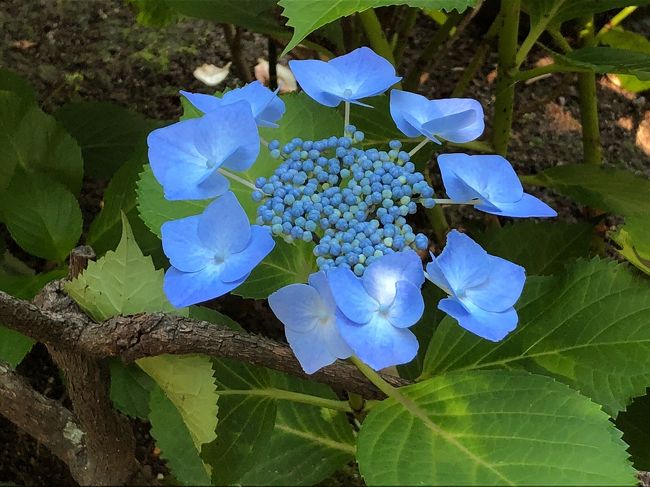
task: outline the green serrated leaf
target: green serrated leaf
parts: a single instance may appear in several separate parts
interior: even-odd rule
[[[77,102],[65,105],[54,113],[53,115],[76,140],[81,147],[86,175],[98,178],[108,178],[126,161],[130,159],[136,152],[146,148],[146,137],[151,130],[160,125],[158,121],[148,120],[143,115],[128,110],[118,105],[107,102]]]
[[[650,201],[650,180],[633,174],[629,171],[586,164],[574,165],[556,166],[534,175],[520,177],[524,183],[549,187],[571,198],[580,203],[625,216],[640,214],[642,215],[648,211],[648,201]]]
[[[122,238],[116,250],[107,252],[105,256],[96,262],[90,262],[86,270],[76,279],[66,284],[66,290],[82,309],[97,321],[102,321],[119,314],[125,315],[143,312],[175,312],[179,311],[168,302],[163,292],[163,270],[156,270],[149,256],[145,257],[137,245],[127,219],[123,216],[123,229]]]
[[[26,175],[21,169],[13,179],[9,187],[0,197],[0,205],[5,223],[13,239],[25,250],[33,255],[59,262],[64,261],[78,241],[82,231],[82,215],[78,202],[72,193],[64,186],[44,175],[34,174]]]
[[[373,8],[395,5],[406,5],[423,9],[448,10],[456,9],[461,12],[468,8],[476,5],[476,0],[338,0],[311,2],[306,2],[302,0],[281,0],[278,4],[283,7],[283,15],[288,18],[287,25],[294,28],[294,33],[291,40],[284,50],[283,55],[295,47],[311,33],[323,26],[340,18],[344,17]]]
[[[610,237],[620,246],[619,254],[643,272],[650,275],[650,218],[647,216],[635,215],[626,218],[625,225]]]
[[[151,434],[161,451],[161,456],[167,460],[172,471],[177,480],[185,485],[211,485],[210,476],[194,445],[193,440],[183,421],[182,416],[160,387],[154,384],[150,397],[149,409],[150,407],[149,419],[151,423]]]
[[[256,461],[238,482],[244,485],[315,485],[327,479],[335,472],[354,459],[355,451],[355,441],[350,424],[343,413],[289,401],[278,401],[275,426],[265,449],[256,456]],[[331,389],[324,385],[272,372],[270,385],[275,388],[332,399],[338,399]]]
[[[423,377],[456,370],[466,371],[489,368],[522,368],[533,372],[552,376],[574,387],[603,406],[612,417],[625,408],[631,398],[642,394],[650,381],[650,330],[647,319],[650,308],[650,283],[631,272],[627,265],[606,260],[594,259],[576,263],[561,276],[529,278],[518,305],[519,323],[518,328],[499,343],[493,343],[466,332],[452,318],[445,318],[434,334],[426,356]]]
[[[531,28],[535,28],[539,25],[543,25],[542,31],[546,25],[558,26],[566,21],[614,9],[621,8],[631,5],[645,5],[650,3],[650,0],[640,0],[636,1],[624,0],[522,0],[522,8],[528,13],[531,18]]]
[[[110,396],[115,408],[126,415],[144,420],[148,419],[149,411],[150,393],[155,384],[150,377],[138,367],[133,364],[125,364],[119,360],[114,359],[110,361],[110,371],[111,381]]]
[[[650,53],[640,52],[622,49],[607,47],[584,47],[570,52],[564,55],[555,55],[557,64],[567,64],[578,67],[590,69],[598,73],[614,73],[634,76],[640,80],[645,81],[650,81]]]
[[[6,91],[0,91],[0,162],[0,192],[8,187],[17,168],[28,174],[37,173],[47,176],[67,187],[72,193],[79,194],[83,173],[83,161],[80,149],[76,142],[53,117],[44,113],[28,98],[23,98],[17,93]]]
[[[508,224],[502,228],[489,230],[483,233],[473,234],[474,239],[489,253],[514,262],[524,267],[528,275],[545,275],[558,273],[563,271],[565,264],[575,261],[578,257],[587,257],[593,229],[592,225],[585,223],[570,224],[563,222],[546,221],[540,222],[522,221]]]
[[[360,471],[368,485],[636,485],[635,471],[629,463],[625,444],[605,413],[595,404],[568,387],[549,378],[517,371],[466,371],[445,374],[415,385],[398,389],[402,399],[389,398],[373,408],[363,423],[358,440],[358,460]]]
[[[142,358],[136,361],[137,365],[156,381],[169,399],[179,411],[190,433],[196,449],[200,451],[202,445],[213,441],[216,436],[215,431],[217,424],[218,398],[213,373],[211,360],[207,356],[197,355],[162,355],[162,356]]]
[[[136,195],[136,184],[139,175],[142,171],[144,162],[146,158],[146,153],[136,155],[128,161],[116,172],[103,195],[103,208],[92,223],[87,238],[87,243],[100,255],[116,247],[120,241],[122,222],[121,218],[122,212],[127,216],[137,242],[145,255],[152,255],[155,263],[160,261],[163,256],[159,239],[147,228],[138,215]]]
[[[276,403],[271,397],[256,395],[251,392],[268,389],[270,385],[269,372],[265,369],[225,359],[214,359],[214,367],[219,397],[219,414],[215,441],[203,446],[202,457],[212,468],[212,482],[217,485],[225,485],[236,483],[245,472],[253,466],[270,437],[276,417]]]
[[[616,48],[642,52],[650,55],[650,41],[646,36],[633,32],[624,30],[618,27],[598,36],[598,40],[603,44]],[[650,89],[650,81],[642,81],[634,75],[619,74],[616,81],[620,86],[629,91],[637,93]]]
[[[246,298],[265,299],[273,292],[288,284],[306,282],[310,274],[317,271],[315,257],[313,253],[313,243],[309,242],[297,241],[293,244],[289,244],[281,240],[276,240],[276,245],[272,252],[259,264],[255,267],[244,283],[232,291],[232,293]]]

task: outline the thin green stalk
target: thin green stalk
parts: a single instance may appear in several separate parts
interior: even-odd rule
[[[395,61],[391,47],[383,32],[380,22],[374,10],[371,8],[358,13],[358,17],[372,48],[380,55],[395,65]]]
[[[518,72],[512,77],[515,81],[523,81],[548,74],[564,72],[589,72],[588,68],[582,68],[575,66],[563,65],[552,63],[547,65]]]
[[[618,25],[638,8],[637,6],[629,6],[624,8],[618,13],[607,23],[602,27],[596,35],[596,40]]]
[[[528,34],[522,43],[516,55],[516,67],[519,67],[526,59],[529,53],[539,38],[547,28],[550,22],[564,2],[554,2],[553,7],[534,23],[531,28]],[[502,9],[504,3],[510,3],[509,0],[502,0]],[[517,4],[517,10],[519,10],[520,1],[512,2]]]
[[[397,389],[384,380],[380,375],[355,356],[353,355],[349,359],[371,383],[375,386],[388,397],[394,397],[399,394]]]
[[[219,396],[236,395],[256,396],[267,397],[278,400],[285,400],[329,409],[347,413],[353,411],[350,405],[347,401],[333,400],[307,394],[298,393],[296,392],[273,388],[268,388],[264,389],[236,390],[222,390],[218,391]]]
[[[566,39],[562,34],[558,28],[553,27],[548,29],[547,31],[551,36],[556,44],[564,53],[568,53],[572,51],[572,49],[570,45]]]
[[[430,61],[435,55],[447,39],[451,31],[463,18],[461,14],[454,10],[448,16],[445,22],[436,32],[429,43],[421,53],[406,76],[404,83],[405,90],[415,90],[419,84],[419,80],[422,73],[425,69]]]
[[[393,50],[394,58],[397,64],[399,63],[405,50],[409,36],[417,20],[420,10],[419,8],[408,7],[408,10],[400,25],[399,31],[397,32],[396,43]]]
[[[578,76],[578,85],[582,131],[582,136],[584,163],[598,165],[602,164],[602,149],[600,137],[596,85],[596,74],[592,71],[580,73]],[[595,45],[596,41],[594,33],[594,20],[593,16],[589,16],[583,19],[584,28],[581,32],[584,46],[591,46]]]
[[[496,152],[502,156],[506,155],[511,131],[515,91],[514,86],[515,82],[511,75],[518,67],[516,58],[517,54],[517,41],[520,13],[520,0],[502,0],[500,13],[502,24],[498,40],[498,55],[499,59],[495,101],[493,129],[493,145]]]
[[[441,206],[436,205],[432,208],[426,208],[425,213],[435,235],[437,243],[441,243],[445,241],[447,233],[448,233],[450,228],[442,208]],[[431,173],[429,165],[427,165],[424,172],[425,179],[431,187],[432,186]]]

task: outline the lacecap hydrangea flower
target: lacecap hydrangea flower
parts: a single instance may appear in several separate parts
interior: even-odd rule
[[[182,92],[205,115],[152,132],[149,139],[151,165],[168,199],[199,199],[219,197],[199,215],[165,223],[162,228],[163,248],[172,265],[165,275],[164,289],[174,306],[185,306],[217,297],[239,286],[274,247],[273,236],[289,242],[311,242],[319,271],[311,275],[308,284],[290,284],[270,295],[269,305],[285,326],[286,337],[305,371],[310,373],[353,353],[375,370],[411,361],[418,351],[418,341],[409,328],[423,316],[424,304],[421,289],[426,275],[418,252],[430,248],[427,235],[415,232],[407,220],[421,205],[429,209],[437,203],[470,204],[479,210],[503,216],[555,216],[554,210],[524,191],[508,161],[498,156],[439,155],[438,161],[449,200],[436,200],[433,189],[410,158],[427,140],[461,142],[473,140],[483,132],[483,110],[475,99],[428,100],[416,94],[393,89],[389,108],[397,126],[406,136],[423,138],[409,153],[402,149],[402,141],[392,140],[386,149],[362,147],[364,133],[348,123],[350,104],[382,93],[399,80],[392,65],[366,47],[329,61],[292,61],[290,65],[304,91],[317,102],[333,107],[345,102],[344,133],[314,141],[296,137],[282,145],[276,139],[267,143],[271,157],[280,160],[272,174],[250,183],[229,172],[247,170],[256,160],[260,143],[257,126],[274,126],[285,107],[272,91],[254,83],[220,98]],[[513,306],[522,291],[525,275],[522,267],[488,254],[470,238],[453,230],[442,253],[427,265],[427,277],[450,295],[437,305],[472,333],[497,342],[516,327],[518,318]],[[254,226],[228,188],[228,177],[253,188],[252,198],[258,205]]]
[[[215,96],[204,94],[187,92],[181,90],[180,93],[196,108],[205,113],[209,113],[223,106],[235,103],[239,101],[243,101],[249,104],[254,118],[258,126],[263,127],[277,127],[277,121],[281,118],[285,111],[285,105],[281,98],[278,97],[276,92],[270,90],[264,86],[258,81],[254,81],[241,88],[234,89],[223,94],[220,98]]]
[[[515,328],[518,320],[517,314],[513,306],[520,297],[525,281],[525,269],[504,259],[490,255],[469,237],[453,229],[447,236],[447,244],[442,252],[437,258],[432,255],[432,261],[426,267],[428,278],[450,296],[438,303],[438,308],[456,319],[462,327],[475,334],[492,341],[499,341]]]
[[[244,282],[254,267],[268,255],[275,245],[268,228],[250,224],[247,215],[232,192],[228,192],[211,203],[202,214],[164,223],[161,229],[163,249],[171,264],[164,277],[164,290],[171,303],[177,307],[187,306],[218,297],[234,289]]]
[[[545,203],[533,196],[524,192],[520,181],[510,163],[500,155],[476,155],[472,156],[461,153],[439,155],[437,159],[446,192],[454,201],[460,203],[475,200],[475,208],[481,211],[501,216],[518,217],[554,217],[558,214]]]
[[[249,104],[245,101],[238,101],[231,104],[221,106],[199,118],[188,119],[153,131],[147,136],[149,161],[154,175],[163,187],[165,198],[171,200],[193,200],[214,198],[225,193],[229,187],[229,181],[219,169],[223,168],[243,172],[252,166],[259,154],[260,140],[255,120]]]
[[[455,98],[430,100],[419,94],[398,90],[392,90],[390,96],[390,113],[400,131],[409,137],[424,136],[434,142],[440,144],[438,137],[452,142],[461,143],[472,141],[478,138],[484,132],[484,116],[482,107],[477,100]]]
[[[361,47],[345,55],[334,58],[326,62],[317,60],[291,60],[289,65],[302,89],[312,98],[322,105],[336,107],[342,102],[357,104],[362,104],[359,100],[381,94],[402,79],[396,76],[394,67],[390,62],[383,58],[367,47]]]

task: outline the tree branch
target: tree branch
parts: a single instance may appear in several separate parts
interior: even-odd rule
[[[79,310],[69,297],[63,293],[61,280],[48,284],[39,297],[38,302],[50,302],[46,310],[0,291],[0,322],[4,325],[42,342],[55,344],[76,350],[97,359],[116,357],[128,362],[144,357],[166,354],[182,354],[201,353],[215,357],[238,360],[325,383],[335,388],[357,393],[369,399],[383,397],[382,393],[363,376],[353,365],[343,362],[338,362],[312,375],[305,374],[290,348],[286,345],[260,336],[234,331],[224,326],[166,314],[141,314],[125,317],[115,317],[101,323],[95,323]],[[409,384],[407,380],[383,374],[385,380],[397,387]]]
[[[7,363],[0,361],[0,413],[13,423],[45,446],[56,456],[68,465],[71,470],[80,468],[86,464],[85,451],[85,436],[73,414],[59,403],[44,396],[33,389],[24,379],[14,372]]]

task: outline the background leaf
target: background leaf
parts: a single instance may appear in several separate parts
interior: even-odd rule
[[[36,103],[37,97],[33,88],[27,79],[11,71],[4,69],[0,69],[0,91],[6,91],[13,92],[26,101]]]
[[[619,74],[632,75],[643,81],[650,81],[650,53],[633,51],[624,49],[605,47],[586,47],[574,50],[562,56],[556,55],[556,62],[593,70],[597,73],[615,73]]]
[[[633,32],[624,30],[618,27],[598,36],[600,42],[611,47],[633,51],[643,52],[650,55],[650,41],[643,35]],[[629,91],[637,93],[650,89],[650,81],[642,81],[634,75],[617,74],[614,82]]]
[[[501,370],[445,374],[415,385],[398,389],[406,399],[405,405],[390,397],[372,409],[362,425],[358,440],[358,459],[360,471],[368,485],[593,485],[636,485],[635,473],[627,459],[626,447],[608,417],[598,406],[568,387],[549,378],[515,371]]]
[[[37,173],[47,176],[65,186],[75,195],[80,191],[83,173],[83,161],[80,149],[76,142],[53,117],[44,113],[28,98],[21,98],[19,94],[7,91],[0,91],[0,162],[0,191],[7,188],[18,168],[28,174]]]
[[[595,259],[589,261],[580,261],[568,269],[565,274],[557,277],[530,277],[517,306],[519,313],[519,326],[500,343],[493,343],[464,331],[452,318],[445,318],[434,334],[426,356],[423,377],[456,370],[466,371],[489,368],[522,368],[533,372],[552,376],[574,387],[603,406],[606,411],[613,416],[626,407],[631,398],[644,393],[650,382],[650,328],[648,324],[650,305],[650,283],[629,270],[628,266],[611,261]]]
[[[64,261],[78,241],[82,231],[82,216],[80,208],[74,195],[64,186],[45,176],[37,174],[25,175],[22,170],[17,173],[8,189],[0,197],[0,205],[5,223],[12,237],[21,247],[32,255],[59,262]]]
[[[628,450],[631,455],[634,466],[637,470],[646,471],[650,470],[650,395],[645,395],[635,398],[625,411],[623,411],[616,417],[616,425],[623,433],[623,439],[629,446]]]
[[[53,115],[76,140],[82,151],[84,163],[85,175],[97,178],[108,178],[126,161],[133,156],[136,151],[146,150],[146,139],[149,132],[161,124],[157,121],[146,119],[143,115],[133,112],[113,103],[105,102],[77,102],[68,104],[56,111]]]
[[[124,414],[147,421],[149,413],[150,393],[155,385],[153,380],[141,369],[137,365],[131,364],[125,364],[117,359],[110,360],[110,367],[111,383],[110,394],[114,407]]]

